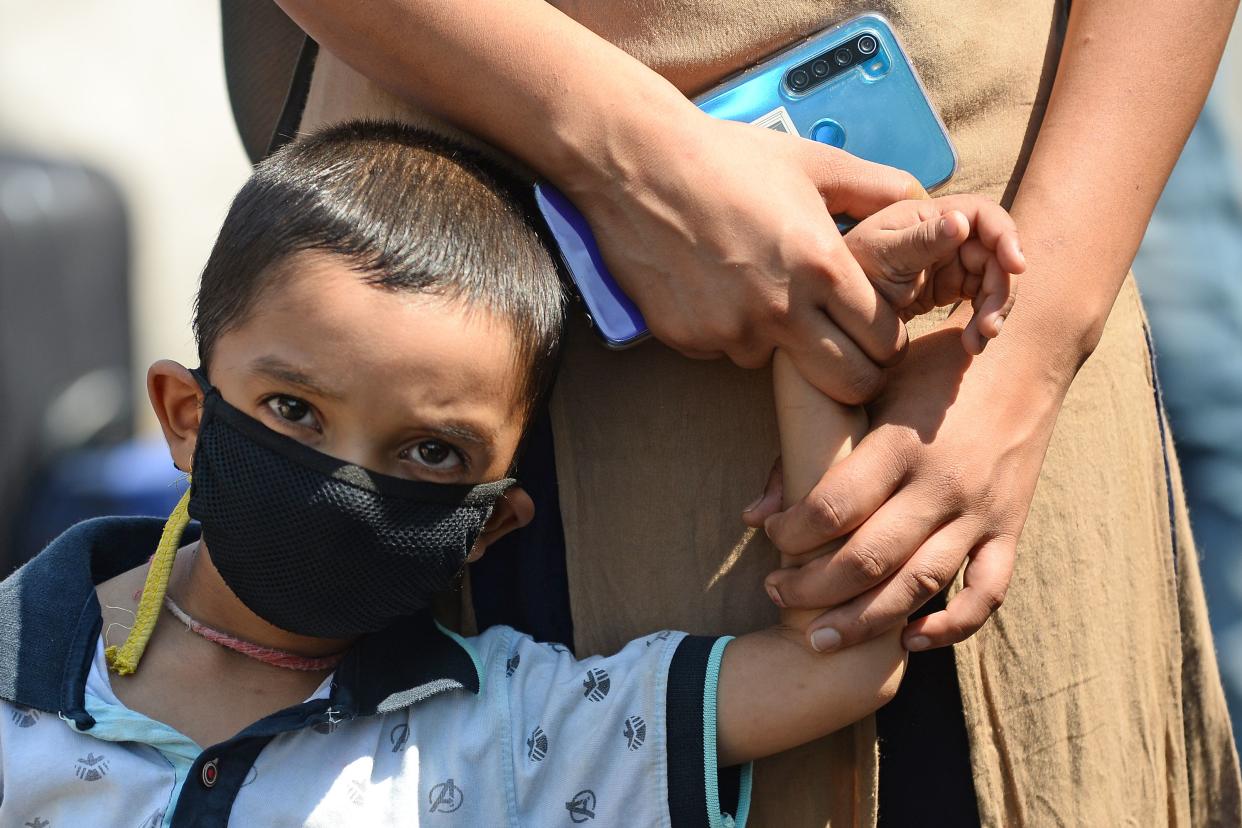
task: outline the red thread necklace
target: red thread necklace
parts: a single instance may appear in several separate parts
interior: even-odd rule
[[[165,606],[173,616],[186,625],[187,629],[213,643],[239,653],[250,658],[281,668],[303,671],[322,671],[336,667],[344,657],[345,651],[318,657],[303,656],[298,654],[249,642],[210,627],[194,619],[182,610],[169,596],[165,595],[164,602]]]

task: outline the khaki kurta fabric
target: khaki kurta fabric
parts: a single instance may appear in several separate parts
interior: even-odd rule
[[[955,650],[980,814],[986,826],[1237,825],[1240,782],[1176,466],[1163,450],[1140,299],[1127,279],[1096,352],[1081,370],[1060,416],[1022,540],[1008,600],[984,630]],[[771,623],[776,613],[759,586],[778,558],[765,539],[743,530],[738,513],[758,492],[778,446],[768,373],[683,359],[655,342],[621,353],[606,352],[575,319],[552,408],[576,643],[581,654],[613,650],[633,637],[668,626],[697,633],[740,633]],[[893,22],[951,133],[962,163],[946,192],[980,192],[1005,201],[1012,196],[1048,97],[1063,36],[1065,8],[1052,0],[868,3],[810,0],[564,0],[563,10],[663,73],[689,95],[803,34],[876,8]],[[877,780],[874,721],[869,720],[813,745],[758,763],[751,825],[789,827],[874,825]],[[323,51],[315,75],[303,128],[361,115],[435,123],[378,89]],[[911,326],[914,334],[935,322],[926,318]],[[1166,461],[1175,480],[1172,495],[1166,484]]]

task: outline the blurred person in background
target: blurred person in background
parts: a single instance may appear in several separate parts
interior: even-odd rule
[[[1237,162],[1242,149],[1225,125],[1227,107],[1242,108],[1242,100],[1227,95],[1227,79],[1223,71],[1159,202],[1134,265],[1151,322],[1159,372],[1181,466],[1194,537],[1202,559],[1203,578],[1227,701],[1235,724],[1242,715],[1242,179]]]
[[[0,577],[9,573],[72,523],[99,514],[165,514],[182,492],[145,401],[144,368],[159,354],[189,360],[194,346],[187,334],[196,278],[233,194],[250,171],[229,116],[218,37],[219,13],[214,4],[154,4],[146,0],[119,0],[105,5],[71,0],[50,7],[0,0]]]

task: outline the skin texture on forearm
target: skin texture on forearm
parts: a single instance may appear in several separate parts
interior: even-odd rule
[[[722,766],[779,752],[828,734],[866,716],[892,698],[906,663],[898,627],[866,643],[831,654],[817,654],[806,646],[806,626],[820,614],[819,610],[782,610],[778,627],[738,638],[726,649],[721,670],[718,705],[718,752]],[[846,455],[866,431],[866,417],[861,408],[837,404],[806,382],[783,352],[777,351],[773,361],[774,393],[781,438],[785,505],[804,497],[829,466]],[[831,544],[805,556],[782,556],[782,566],[794,566],[833,551],[840,543]]]
[[[632,145],[642,123],[675,122],[674,113],[696,115],[698,111],[668,80],[542,0],[480,0],[468,3],[447,3],[440,0],[375,0],[362,8],[346,0],[277,0],[282,9],[315,40],[364,75],[400,97],[501,148],[562,187],[602,165],[598,162],[612,153],[617,135]],[[644,118],[632,118],[633,108],[617,102],[642,100]]]
[[[993,350],[1012,355],[1029,376],[1039,371],[1064,389],[1094,348],[1165,183],[1207,95],[1237,6],[1232,0],[1199,0],[1175,4],[1148,0],[1077,0],[1073,6],[1052,96],[1011,211],[1020,228],[1030,267],[1018,302]]]

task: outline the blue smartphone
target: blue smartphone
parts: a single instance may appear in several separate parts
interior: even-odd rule
[[[929,191],[947,182],[957,167],[957,156],[947,134],[899,40],[884,17],[870,12],[815,34],[734,75],[694,100],[708,114],[724,119],[747,122],[832,145],[858,157],[909,171]],[[566,197],[545,181],[535,185],[536,202],[558,246],[563,261],[578,290],[595,331],[608,347],[625,348],[644,340],[649,333],[641,312],[615,282],[603,261],[587,222]]]

